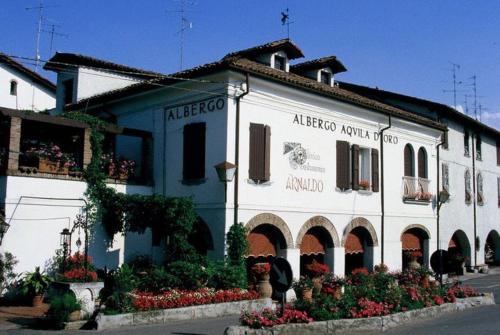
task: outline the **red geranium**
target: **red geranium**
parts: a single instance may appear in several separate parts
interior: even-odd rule
[[[251,267],[252,271],[253,272],[258,275],[266,274],[270,272],[270,268],[271,268],[269,263],[257,263]]]
[[[320,276],[328,272],[329,272],[329,267],[325,264],[320,263],[315,260],[314,259],[312,263],[307,265],[306,268],[313,276]]]

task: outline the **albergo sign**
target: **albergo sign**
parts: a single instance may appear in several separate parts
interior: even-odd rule
[[[188,118],[198,115],[214,113],[215,112],[222,111],[225,107],[225,100],[222,96],[213,98],[187,104],[168,107],[164,109],[167,117],[167,121],[171,121]]]
[[[307,115],[295,114],[292,123],[302,126],[323,130],[329,132],[336,132],[337,130],[342,134],[347,135],[351,137],[357,137],[361,138],[372,139],[375,141],[379,141],[379,132],[376,131],[372,132],[359,127],[354,127],[347,125],[337,126],[337,124],[333,121],[328,120],[316,117],[308,116]],[[398,137],[391,135],[385,134],[383,139],[385,143],[398,144]]]

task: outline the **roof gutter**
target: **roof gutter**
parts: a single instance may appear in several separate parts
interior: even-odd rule
[[[240,104],[242,98],[250,92],[249,78],[249,74],[250,73],[246,72],[246,90],[241,94],[235,97],[236,103],[235,141],[235,164],[237,167],[235,172],[234,185],[234,213],[233,224],[238,224],[239,192],[239,172],[240,168],[239,163],[239,153],[240,131],[240,113],[241,109]]]
[[[385,198],[384,175],[384,153],[383,136],[385,131],[392,127],[392,119],[390,114],[388,114],[388,126],[381,129],[379,138],[380,144],[380,150],[381,182],[380,188],[381,192],[381,263],[384,264],[384,252],[385,230]]]

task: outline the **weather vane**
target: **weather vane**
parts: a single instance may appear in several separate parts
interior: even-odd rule
[[[281,21],[282,25],[286,25],[287,27],[287,38],[290,38],[290,24],[292,24],[295,22],[290,22],[290,19],[289,8],[286,8],[286,10],[281,12]]]

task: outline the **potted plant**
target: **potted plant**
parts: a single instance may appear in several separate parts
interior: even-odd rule
[[[306,265],[306,268],[312,277],[314,292],[314,293],[318,294],[317,293],[321,292],[322,286],[322,279],[323,275],[329,272],[329,267],[325,264],[320,263],[315,260],[310,264]]]
[[[359,188],[363,190],[369,190],[370,186],[370,181],[368,180],[360,180],[358,186],[359,184]]]
[[[266,262],[264,263],[257,263],[252,266],[251,270],[259,280],[258,284],[259,292],[262,298],[270,298],[272,295],[272,287],[269,281],[270,264]]]
[[[422,266],[418,263],[418,258],[423,256],[422,252],[418,250],[413,250],[415,251],[405,251],[405,256],[409,259],[408,268],[413,270],[418,269]]]
[[[48,288],[51,282],[49,277],[40,272],[40,268],[36,267],[34,272],[29,272],[25,274],[20,285],[22,294],[28,297],[32,298],[32,306],[37,307],[41,306],[43,301],[43,295]]]
[[[313,283],[311,278],[303,276],[301,276],[298,281],[294,280],[292,287],[293,288],[295,292],[297,297],[301,297],[304,301],[312,302]]]
[[[77,321],[81,319],[81,306],[80,302],[76,299],[75,295],[70,292],[61,295],[52,297],[50,301],[50,307],[47,313],[54,321],[57,328],[62,328],[64,322],[73,321]]]
[[[428,192],[419,192],[418,195],[418,200],[425,201],[430,201],[432,197],[432,194]]]
[[[118,166],[119,179],[122,180],[127,180],[135,174],[135,171],[136,163],[134,160],[130,160],[123,157],[119,157],[117,166]]]

